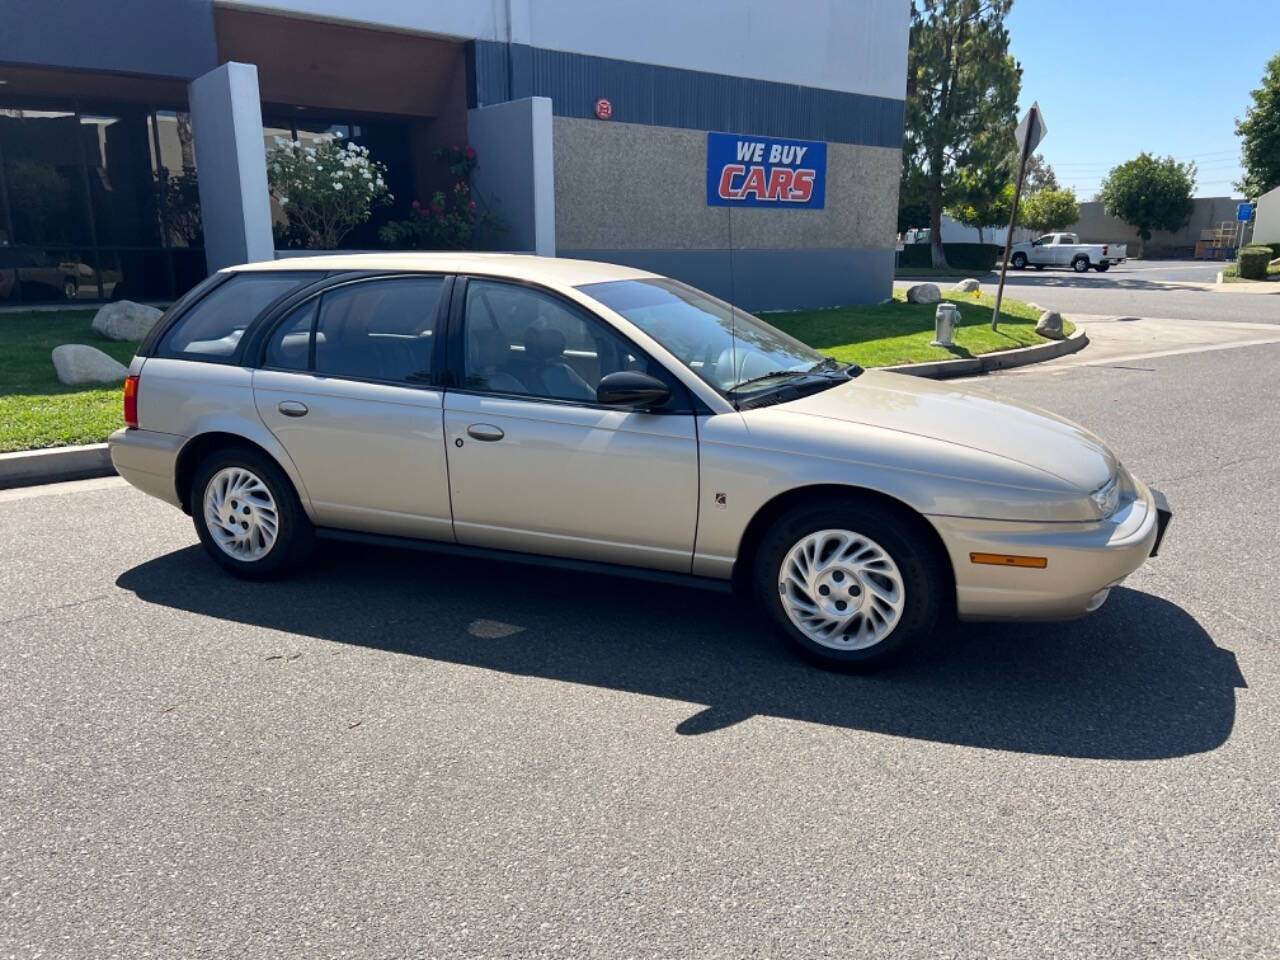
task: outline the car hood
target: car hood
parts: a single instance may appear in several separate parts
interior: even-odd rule
[[[815,417],[895,431],[983,452],[1047,473],[1084,493],[1092,492],[1104,484],[1119,468],[1113,453],[1095,435],[1068,420],[1037,408],[996,398],[990,394],[913,376],[882,371],[867,371],[846,384],[776,406],[772,410],[798,417]]]

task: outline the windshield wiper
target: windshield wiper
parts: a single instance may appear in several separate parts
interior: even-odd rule
[[[750,378],[737,384],[728,391],[730,394],[736,392],[744,387],[763,381],[776,378],[783,378],[806,377],[811,375],[811,371],[777,370]]]

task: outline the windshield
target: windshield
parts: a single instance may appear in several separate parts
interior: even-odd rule
[[[685,284],[665,277],[588,284],[577,288],[627,319],[661,344],[707,383],[723,394],[770,389],[779,382],[800,375],[841,366],[756,317]]]

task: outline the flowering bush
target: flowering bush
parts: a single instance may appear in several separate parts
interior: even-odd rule
[[[501,221],[492,214],[481,209],[471,190],[470,177],[477,164],[477,152],[469,146],[441,148],[435,152],[434,158],[446,166],[453,180],[452,186],[447,190],[436,191],[425,204],[418,200],[412,202],[410,216],[407,220],[393,221],[380,228],[379,237],[389,247],[419,249],[471,249],[475,247],[477,229],[483,228],[496,233],[504,231]]]
[[[370,159],[368,149],[349,141],[344,142],[340,136],[305,147],[300,141],[276,137],[267,157],[269,187],[288,219],[287,232],[299,238],[306,246],[318,249],[334,249],[353,228],[369,219],[375,206],[388,204],[392,198],[385,183],[386,166]]]

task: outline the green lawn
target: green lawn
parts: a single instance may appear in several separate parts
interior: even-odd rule
[[[53,348],[66,342],[94,345],[127,365],[137,344],[105,340],[91,330],[92,311],[0,313],[0,452],[98,442],[122,424],[122,397],[119,385],[88,389],[63,385],[56,380],[50,355]],[[1039,312],[1007,297],[1002,304],[1001,330],[993,334],[989,326],[993,297],[956,294],[944,295],[960,306],[961,320],[954,333],[957,346],[949,350],[929,345],[934,329],[934,305],[906,305],[903,292],[895,291],[895,302],[865,307],[767,314],[767,320],[837,360],[870,367],[964,357],[1045,342],[1033,329]]]
[[[50,351],[59,344],[80,343],[97,347],[127,365],[137,344],[105,340],[91,329],[92,311],[0,313],[0,452],[98,442],[122,425],[122,387],[115,385],[91,389],[60,384],[54,372]]]
[[[935,305],[906,304],[904,291],[895,290],[893,302],[875,306],[766,314],[766,320],[839,361],[873,367],[970,357],[980,354],[1038,344],[1046,341],[1033,330],[1041,312],[1007,296],[1002,300],[999,332],[989,329],[994,300],[992,295],[943,294],[944,298],[959,305],[960,320],[954,331],[955,348],[933,347]],[[1066,333],[1074,332],[1074,325],[1064,320]]]

